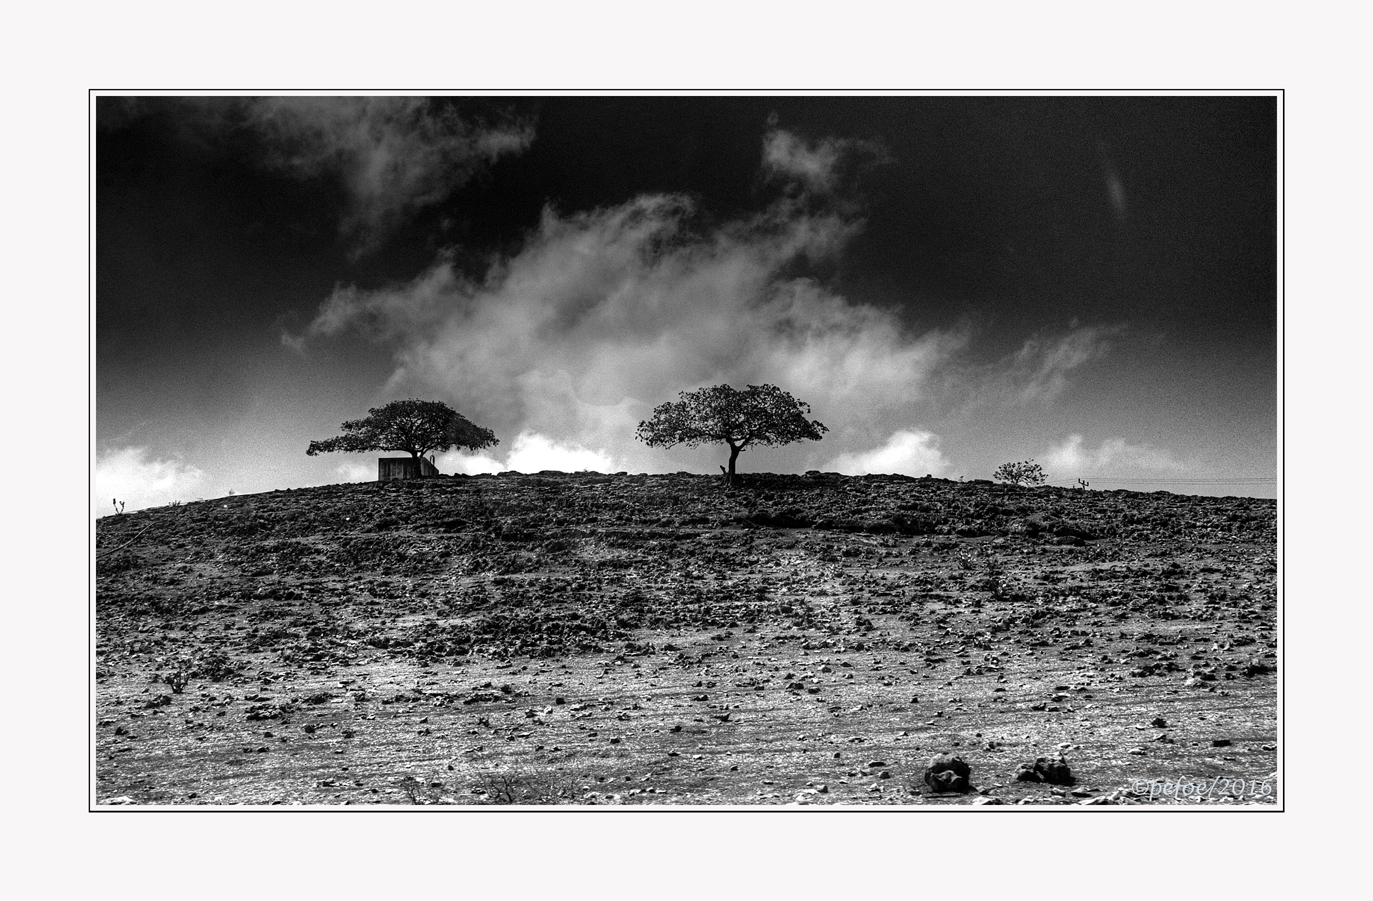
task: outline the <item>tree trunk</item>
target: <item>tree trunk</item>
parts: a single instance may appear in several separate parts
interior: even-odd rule
[[[741,449],[741,448],[730,444],[730,455],[726,477],[726,485],[733,487],[736,477],[736,461]]]

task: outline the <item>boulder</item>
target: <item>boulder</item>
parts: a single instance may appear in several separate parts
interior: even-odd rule
[[[1055,761],[1042,758],[1037,760],[1035,766],[1044,776],[1044,781],[1050,784],[1068,786],[1074,784],[1075,780],[1064,758],[1060,756]]]
[[[1041,783],[1046,783],[1054,785],[1073,785],[1076,781],[1064,759],[1061,755],[1058,759],[1038,758],[1033,764],[1029,763],[1022,764],[1018,769],[1014,778],[1018,781]]]
[[[966,792],[970,786],[970,767],[960,756],[946,754],[940,754],[933,757],[924,772],[923,781],[935,792]]]

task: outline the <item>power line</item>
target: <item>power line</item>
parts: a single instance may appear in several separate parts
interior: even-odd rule
[[[1093,475],[1081,478],[1088,480],[1097,480],[1103,482],[1113,482],[1139,484],[1243,484],[1276,483],[1276,477],[1205,478],[1118,478],[1106,476]],[[1048,481],[1056,483],[1075,484],[1074,480],[1057,479]]]

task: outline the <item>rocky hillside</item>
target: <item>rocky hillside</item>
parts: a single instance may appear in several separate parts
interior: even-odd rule
[[[1272,500],[1001,486],[888,476],[752,476],[732,491],[706,475],[503,474],[284,490],[105,517],[96,524],[97,796],[98,803],[815,803],[1136,803],[1129,781],[1205,774],[1262,779],[1276,770],[1276,508]],[[922,777],[931,754],[957,752],[971,767],[969,792],[939,792]],[[1071,786],[1016,780],[1017,766],[1062,753],[1076,775]]]

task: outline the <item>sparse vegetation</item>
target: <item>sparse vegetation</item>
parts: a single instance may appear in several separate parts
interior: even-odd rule
[[[442,783],[428,784],[422,782],[411,775],[407,775],[396,782],[397,787],[406,795],[409,805],[433,805],[446,803],[442,790]]]
[[[995,480],[1021,486],[1032,487],[1043,485],[1046,481],[1046,477],[1041,466],[1032,460],[1017,462],[1010,462],[1002,464],[992,475]]]
[[[555,771],[538,773],[526,768],[493,770],[478,770],[477,783],[474,790],[478,803],[493,805],[548,805],[570,803],[577,799],[577,791],[573,780],[566,775]]]
[[[973,797],[936,794],[918,778],[932,752],[954,750],[973,768],[973,783],[1008,802],[1077,803],[1013,778],[1016,764],[1046,754],[1059,740],[1083,742],[1071,765],[1089,799],[1107,798],[1130,779],[1203,767],[1215,737],[1233,738],[1234,769],[1261,777],[1276,768],[1276,505],[1269,500],[1010,486],[895,476],[816,474],[751,476],[747,489],[723,493],[709,476],[503,475],[333,486],[241,496],[228,510],[216,502],[98,519],[97,542],[113,547],[151,527],[126,570],[103,559],[96,570],[96,797],[130,797],[140,804],[574,804],[965,804]],[[1155,716],[1171,725],[1141,736]],[[1213,732],[1243,718],[1244,732]]]
[[[194,669],[193,661],[186,655],[179,655],[164,662],[165,669],[157,675],[157,680],[171,688],[173,694],[182,694],[190,682]]]

